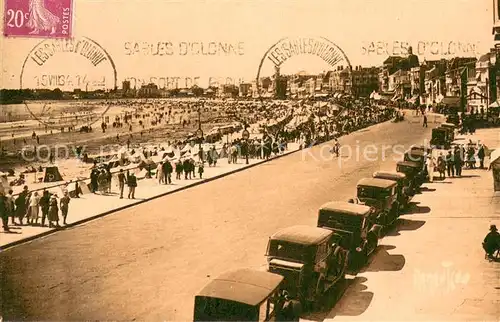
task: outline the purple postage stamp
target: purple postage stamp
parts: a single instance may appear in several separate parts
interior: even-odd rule
[[[70,38],[72,34],[73,10],[73,0],[5,0],[4,29],[4,36],[11,36],[34,37],[49,38]]]

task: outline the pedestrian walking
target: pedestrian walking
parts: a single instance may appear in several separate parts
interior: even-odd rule
[[[7,212],[10,218],[13,225],[15,224],[15,205],[13,195],[13,190],[11,189],[9,189],[8,193],[6,196],[6,206]]]
[[[484,145],[481,144],[478,150],[477,155],[480,162],[480,169],[484,169],[484,165],[485,153]]]
[[[57,227],[61,227],[59,225],[59,209],[57,201],[57,195],[55,194],[50,197],[48,216],[49,226],[49,228]],[[55,226],[54,224],[55,221]]]
[[[175,167],[176,173],[176,179],[179,180],[181,179],[182,174],[183,170],[183,166],[181,161],[180,160],[176,163]]]
[[[183,163],[183,167],[185,178],[186,181],[188,178],[188,176],[190,180],[191,178],[191,170],[190,163],[189,159],[184,159]]]
[[[69,209],[70,198],[68,192],[66,191],[65,190],[64,195],[60,200],[60,206],[61,212],[63,219],[63,224],[66,225],[67,223],[67,217]]]
[[[445,179],[446,175],[445,176],[446,170],[446,163],[445,158],[441,152],[437,160],[437,167],[440,177],[440,179]]]
[[[163,162],[161,162],[157,165],[155,177],[158,179],[158,184],[163,184],[165,181],[163,169]]]
[[[98,188],[98,179],[99,173],[97,169],[93,169],[92,168],[90,177],[91,181],[91,192],[95,194],[97,192]]]
[[[163,165],[164,179],[165,184],[171,184],[171,174],[173,169],[171,163],[167,160],[166,160]]]
[[[24,186],[22,191],[18,196],[15,201],[16,209],[16,214],[18,218],[19,222],[19,225],[23,225],[23,219],[26,215],[27,211],[27,205],[28,187]]]
[[[125,187],[126,179],[124,172],[123,174],[123,169],[120,169],[118,176],[118,183],[119,187],[120,199],[123,199],[124,185]]]
[[[137,185],[137,179],[134,173],[133,172],[127,175],[127,184],[129,189],[128,194],[128,199],[135,199],[135,192]]]
[[[427,170],[429,179],[430,180],[428,181],[432,183],[434,178],[434,170],[436,166],[435,159],[431,156],[433,155],[429,155],[427,159]]]
[[[462,172],[463,161],[460,150],[457,146],[454,152],[454,157],[455,173],[457,177],[460,177]]]
[[[37,191],[35,191],[29,198],[28,220],[28,224],[38,224],[39,214],[39,203],[40,199],[39,195]]]
[[[207,162],[209,167],[211,167],[213,162],[212,157],[210,151],[210,149],[207,154]]]
[[[196,163],[194,159],[193,158],[189,158],[191,159],[189,160],[191,173],[193,178],[196,178]]]
[[[200,177],[200,179],[202,179],[204,171],[204,164],[203,162],[199,162],[198,167],[198,173]]]
[[[98,179],[98,189],[101,194],[106,194],[107,190],[107,175],[105,170],[103,169],[99,172]]]
[[[7,199],[3,191],[0,191],[0,215],[2,222],[3,231],[8,233],[10,230],[8,226],[8,222],[9,214],[7,208]]]
[[[454,177],[455,175],[455,167],[454,156],[451,150],[449,150],[447,155],[446,158],[446,164],[448,177]]]
[[[425,113],[423,116],[423,127],[427,128],[428,126],[427,121],[428,123],[427,116]]]
[[[50,197],[51,197],[50,193],[46,190],[44,189],[41,197],[39,203],[42,213],[41,225],[42,227],[45,226],[45,223],[46,217],[48,221],[48,215],[50,203]]]

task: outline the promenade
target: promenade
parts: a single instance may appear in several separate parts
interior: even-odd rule
[[[36,226],[19,226],[9,225],[11,233],[0,232],[0,248],[4,249],[62,229],[67,229],[76,225],[101,217],[128,207],[142,203],[161,196],[201,184],[257,165],[267,161],[264,159],[249,159],[249,163],[247,166],[245,158],[239,158],[236,164],[229,164],[227,158],[220,158],[215,167],[209,167],[205,163],[203,179],[199,179],[198,168],[196,168],[196,178],[185,180],[183,174],[181,180],[175,180],[175,171],[172,175],[172,184],[167,185],[158,183],[158,180],[154,178],[138,180],[138,187],[136,188],[135,199],[127,199],[128,188],[125,186],[124,195],[124,199],[119,199],[119,192],[117,184],[116,176],[113,176],[112,185],[112,193],[105,195],[88,193],[80,196],[80,198],[72,198],[69,207],[69,212],[67,221],[67,225],[57,228],[52,228]],[[298,151],[299,147],[299,143],[288,143],[288,150],[276,156],[270,158],[272,159]],[[47,189],[50,193],[54,193],[61,197],[63,193],[62,186],[54,186],[52,182],[53,187]],[[17,187],[15,192],[19,192],[22,187]],[[60,224],[62,224],[62,219],[60,215]],[[32,185],[27,184],[31,190]],[[139,216],[143,214],[136,214]]]

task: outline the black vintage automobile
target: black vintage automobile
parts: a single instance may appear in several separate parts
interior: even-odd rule
[[[225,273],[213,280],[207,285],[195,296],[194,311],[194,321],[279,321],[289,318],[282,315],[287,308],[293,308],[295,304],[285,298],[282,288],[284,278],[281,275],[249,269],[239,269],[231,271]]]
[[[329,229],[342,237],[339,243],[342,247],[350,252],[349,269],[357,269],[365,264],[370,256],[376,249],[378,245],[378,237],[382,227],[375,223],[377,215],[375,211],[369,206],[338,201],[325,203],[319,210],[317,226]]]
[[[349,253],[338,244],[340,237],[330,230],[311,226],[292,226],[279,231],[270,237],[267,250],[268,266],[268,272],[280,274],[285,277],[283,289],[287,291],[291,299],[298,300],[304,308],[310,308],[319,302],[324,293],[345,278],[348,262]]]
[[[410,150],[405,152],[404,159],[404,161],[409,161],[417,163],[421,168],[422,169],[424,169],[427,153],[425,150],[416,149],[412,149]]]
[[[408,206],[411,199],[414,194],[411,191],[409,183],[404,173],[388,171],[378,171],[373,174],[373,178],[377,178],[382,179],[395,181],[397,184],[397,199],[399,203],[400,207],[400,211],[404,211]]]
[[[451,136],[450,130],[442,127],[437,127],[439,128],[432,129],[432,134],[430,144],[437,147],[444,149],[449,149],[451,146],[452,141]]]
[[[433,150],[432,147],[422,146],[424,145],[420,145],[418,146],[412,146],[410,150],[410,152],[412,152],[416,150],[423,151],[424,153],[431,154]]]
[[[442,123],[440,127],[441,128],[443,128],[449,131],[449,135],[450,143],[454,141],[455,137],[454,133],[456,128],[455,124],[449,123]]]
[[[425,175],[423,169],[418,163],[410,161],[398,161],[396,167],[396,171],[405,174],[408,181],[409,186],[411,195],[419,191],[420,186],[424,183]]]
[[[386,229],[390,227],[398,219],[400,206],[399,204],[397,192],[397,183],[396,181],[377,178],[362,178],[357,184],[357,199],[363,204],[372,207],[377,213],[376,223]]]

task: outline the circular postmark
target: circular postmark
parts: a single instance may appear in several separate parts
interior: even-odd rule
[[[349,92],[352,81],[352,69],[349,59],[341,48],[331,41],[323,37],[297,37],[293,38],[282,38],[268,49],[262,58],[259,65],[256,80],[257,91],[259,98],[272,98],[285,99],[312,96],[318,91],[341,92]],[[330,71],[330,76],[326,75],[325,71]]]
[[[28,90],[32,99],[23,101],[27,111],[33,118],[47,127],[53,128],[85,126],[89,126],[102,119],[103,115],[107,113],[111,105],[106,99],[111,91],[117,88],[117,74],[114,62],[105,49],[92,39],[85,37],[67,39],[46,39],[37,44],[28,54],[23,64],[20,76],[20,89]]]

